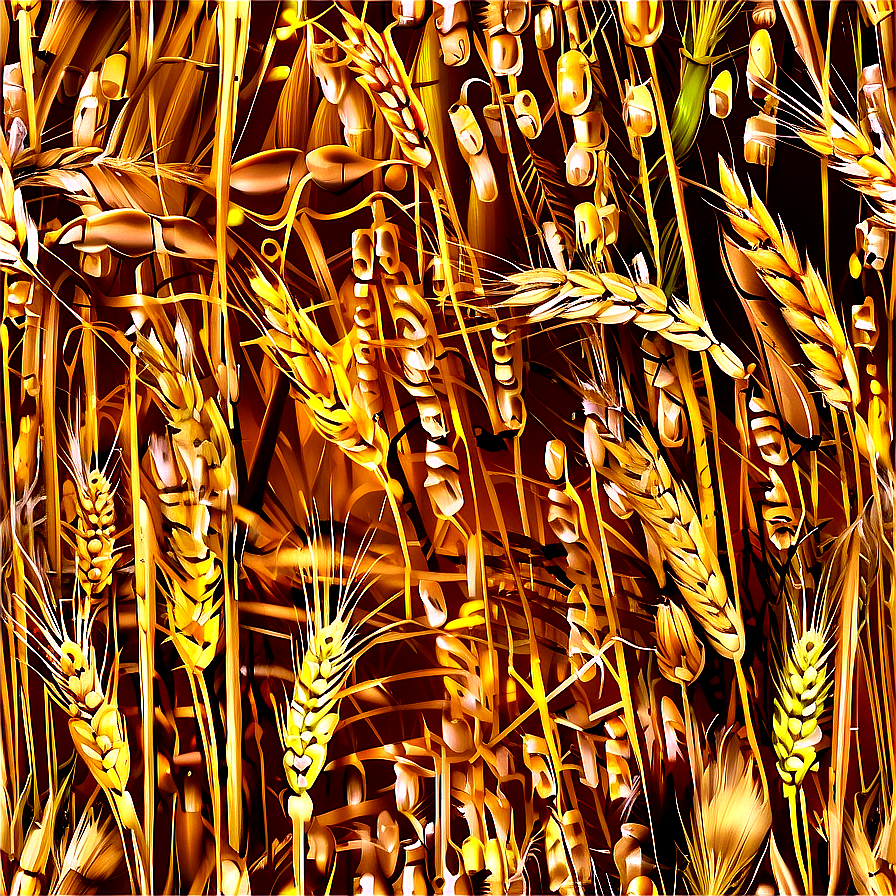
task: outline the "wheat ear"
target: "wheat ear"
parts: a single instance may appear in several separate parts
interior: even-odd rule
[[[785,320],[797,333],[813,379],[831,405],[843,411],[859,402],[860,390],[857,362],[851,345],[826,287],[813,266],[803,262],[791,238],[776,225],[764,204],[752,188],[749,199],[737,176],[720,156],[719,163],[721,185],[727,206],[727,214],[734,229],[750,245],[744,252],[770,290],[780,301]]]
[[[195,672],[206,668],[216,652],[220,634],[221,585],[223,578],[223,548],[211,514],[220,515],[233,488],[232,447],[220,410],[212,400],[204,398],[193,364],[190,347],[184,343],[184,332],[179,324],[176,334],[177,353],[160,341],[156,333],[136,333],[135,352],[143,359],[169,423],[166,437],[152,436],[150,450],[164,518],[169,526],[168,549],[170,561],[166,577],[172,640],[187,668]]]
[[[684,873],[693,893],[725,893],[740,887],[771,825],[772,817],[771,808],[753,773],[754,759],[745,760],[739,740],[730,731],[717,738],[716,754],[697,772],[688,846],[689,864]]]
[[[896,226],[896,158],[893,153],[893,119],[885,98],[886,94],[878,69],[876,75],[862,85],[867,111],[868,130],[864,129],[849,118],[832,109],[828,119],[820,115],[810,115],[810,127],[798,127],[795,131],[806,144],[821,155],[835,159],[835,168],[847,177],[852,185],[877,205],[881,217],[891,227]],[[871,130],[876,132],[878,147],[872,140]]]
[[[636,512],[641,520],[655,556],[671,570],[681,594],[691,613],[702,626],[710,643],[721,655],[738,661],[744,652],[744,630],[740,615],[729,598],[716,553],[710,544],[688,491],[673,476],[650,432],[642,425],[637,438],[602,439],[606,454],[606,463],[598,472],[608,480],[611,499],[622,513]]]
[[[784,783],[785,796],[790,796],[801,786],[808,773],[818,768],[816,748],[823,737],[819,722],[832,685],[827,661],[833,649],[829,628],[822,620],[816,620],[801,632],[791,615],[788,626],[790,635],[783,660],[776,677],[775,710],[773,720],[773,740],[775,752],[778,758],[777,769]]]
[[[259,274],[251,280],[251,286],[260,301],[265,319],[269,326],[260,344],[281,371],[287,375],[301,398],[313,425],[324,438],[337,445],[359,463],[370,469],[382,469],[388,452],[388,441],[385,434],[362,405],[355,400],[353,387],[348,373],[354,353],[353,347],[347,339],[337,347],[328,343],[305,310],[298,306],[281,281],[272,284]]]
[[[731,350],[715,338],[707,321],[684,303],[674,300],[670,303],[660,288],[648,283],[640,283],[620,274],[577,270],[565,272],[549,268],[516,272],[507,277],[510,293],[503,306],[528,308],[527,319],[533,323],[555,320],[582,321],[612,325],[631,323],[646,331],[662,335],[670,342],[691,351],[708,353],[726,375],[742,379],[746,374],[743,364]]]
[[[426,142],[428,127],[423,107],[413,88],[409,77],[387,31],[382,35],[343,8],[344,25],[347,41],[343,46],[348,56],[350,66],[389,126],[405,158],[422,167],[428,166],[433,158]]]

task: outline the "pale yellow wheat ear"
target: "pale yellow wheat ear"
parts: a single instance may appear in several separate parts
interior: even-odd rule
[[[296,657],[297,669],[292,696],[280,717],[280,732],[284,749],[283,766],[291,793],[288,802],[288,811],[294,825],[295,849],[299,849],[312,817],[313,805],[309,792],[326,764],[328,744],[339,721],[338,711],[340,692],[353,667],[358,655],[369,639],[362,637],[351,618],[363,596],[375,583],[369,566],[362,575],[360,569],[374,532],[369,530],[347,573],[343,573],[345,556],[345,528],[340,544],[332,530],[327,538],[322,534],[320,518],[315,508],[309,527],[311,568],[302,571],[301,583],[305,601],[305,628]],[[298,886],[303,874],[304,864],[301,856],[294,852],[295,881]]]
[[[687,840],[688,852],[684,875],[693,893],[718,894],[739,891],[769,831],[772,819],[771,808],[754,773],[755,759],[745,757],[742,744],[735,733],[728,731],[716,736],[716,751],[696,773],[694,797]]]
[[[817,748],[823,736],[819,722],[832,686],[831,673],[828,663],[833,647],[830,614],[825,604],[826,592],[822,589],[816,599],[816,611],[810,620],[796,618],[789,603],[786,609],[786,628],[783,634],[782,658],[775,675],[776,692],[773,722],[773,743],[778,760],[777,769],[783,782],[785,795],[790,796],[802,785],[808,773],[818,769]]]
[[[693,311],[687,304],[676,300],[669,301],[659,287],[648,283],[641,283],[621,274],[580,270],[560,271],[549,268],[527,270],[507,276],[506,297],[503,306],[517,308],[533,323],[553,321],[587,322],[611,325],[633,324],[643,331],[659,334],[673,344],[694,352],[706,352],[726,375],[740,379],[746,375],[743,364],[735,354],[715,337],[707,320]]]

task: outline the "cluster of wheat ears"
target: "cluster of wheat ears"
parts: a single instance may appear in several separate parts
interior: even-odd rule
[[[3,102],[0,138],[0,893],[717,894],[896,894],[896,543],[893,429],[896,191],[896,11],[893,0],[681,0],[335,0],[331,2],[5,0],[0,8]]]

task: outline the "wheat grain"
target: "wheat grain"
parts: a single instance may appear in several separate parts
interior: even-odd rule
[[[774,469],[769,468],[770,486],[764,493],[762,513],[768,539],[779,551],[788,551],[794,543],[800,522],[793,507],[783,482]]]

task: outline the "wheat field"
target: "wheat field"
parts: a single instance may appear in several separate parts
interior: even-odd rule
[[[0,894],[763,894],[896,894],[896,543],[893,429],[896,191],[896,11],[892,0],[497,0],[84,2],[80,0],[4,0],[0,13],[4,113],[0,130],[0,353]]]

